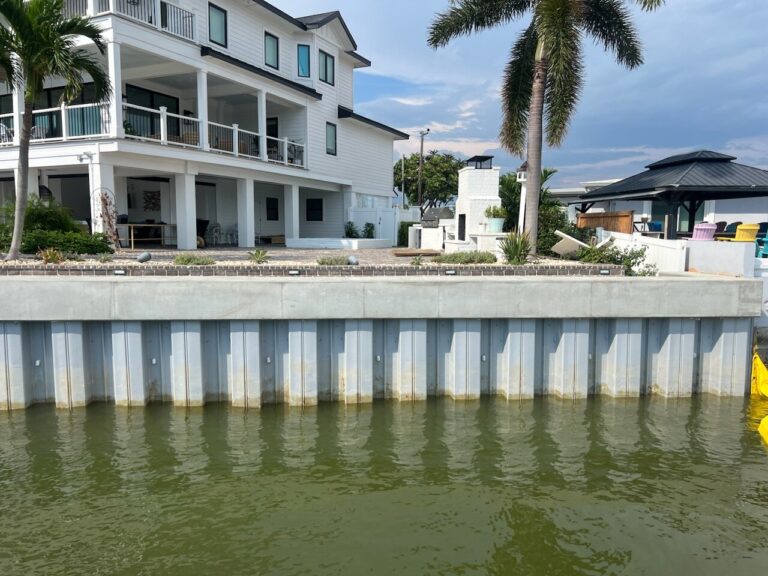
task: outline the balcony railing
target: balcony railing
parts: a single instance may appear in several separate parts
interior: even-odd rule
[[[126,138],[169,145],[202,149],[200,134],[201,127],[199,119],[167,112],[166,108],[154,109],[126,103],[123,106],[123,125]],[[262,160],[260,145],[260,134],[239,128],[238,124],[230,125],[208,122],[207,127],[208,150],[240,157]],[[304,145],[286,138],[280,139],[267,137],[267,161],[304,168],[306,166]]]
[[[31,137],[31,142],[43,142],[64,141],[109,136],[111,129],[109,104],[83,104],[70,106],[64,105],[54,108],[34,110]],[[4,127],[0,132],[10,133],[11,141],[13,140],[13,128]],[[11,117],[11,126],[14,121]]]
[[[14,127],[15,125],[14,114],[6,114],[0,115],[0,146],[9,146],[14,144]]]
[[[195,41],[195,17],[194,13],[164,1],[148,0],[93,0],[95,12],[92,16],[110,13],[118,14],[155,27],[179,37]],[[65,15],[70,16],[80,15],[84,16],[88,15],[89,0],[66,0],[65,5]]]

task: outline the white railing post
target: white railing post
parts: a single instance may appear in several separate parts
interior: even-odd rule
[[[86,11],[87,15],[92,17],[96,15],[97,14],[97,10],[96,6],[97,0],[87,0],[87,6]]]
[[[68,125],[67,108],[63,101],[60,107],[61,111],[62,140],[67,141],[69,136],[69,129]]]
[[[268,161],[267,147],[266,124],[267,120],[266,115],[266,91],[262,90],[257,90],[257,114],[259,138],[259,155],[262,161]]]
[[[24,109],[23,88],[19,87],[16,87],[13,92],[12,100],[13,108],[13,143],[16,147],[20,145],[20,138],[23,118],[22,117]]]
[[[235,156],[239,155],[239,124],[233,124],[232,141],[233,139],[233,152]]]
[[[153,21],[154,25],[158,30],[162,29],[161,14],[161,0],[155,0],[154,5],[154,14]]]
[[[167,145],[168,139],[167,114],[167,108],[163,106],[164,107],[160,107],[160,122],[161,140],[161,144]]]
[[[112,13],[116,13],[116,9],[115,6],[116,0],[109,0],[109,12]]]
[[[288,164],[288,141],[287,137],[282,139],[282,150],[283,164]]]
[[[207,71],[199,69],[197,71],[197,114],[200,124],[199,144],[202,150],[209,150],[208,123],[208,90]]]
[[[111,128],[111,135],[115,138],[124,138],[122,96],[123,92],[122,81],[121,48],[120,44],[113,41],[107,45],[108,69],[109,76],[113,87],[113,94],[109,104],[109,116],[113,124]]]

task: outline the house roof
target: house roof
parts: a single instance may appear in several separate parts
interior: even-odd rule
[[[673,156],[650,164],[645,171],[625,179],[589,192],[581,197],[582,202],[627,199],[649,199],[660,198],[674,201],[705,200],[768,196],[768,171],[734,162],[735,157],[706,150]]]
[[[338,118],[343,119],[352,119],[387,132],[395,136],[399,140],[407,140],[411,137],[403,132],[379,122],[355,113],[352,109],[339,105],[338,108]]]
[[[263,77],[285,86],[317,100],[322,100],[322,94],[310,87],[283,77],[264,69],[235,58],[231,56],[213,49],[208,46],[201,46],[201,56],[214,58]]]
[[[357,50],[357,44],[342,16],[339,11],[335,11],[331,12],[328,12],[296,18],[305,25],[305,29],[310,30],[320,28],[336,20],[338,20],[345,32],[354,50]]]

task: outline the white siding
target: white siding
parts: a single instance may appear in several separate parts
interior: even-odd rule
[[[275,236],[284,234],[285,226],[284,199],[284,186],[257,182],[255,185],[255,227],[257,236]],[[266,215],[266,197],[277,198],[278,202],[278,210],[279,220],[275,221],[268,221]]]
[[[342,238],[344,233],[344,208],[343,195],[339,192],[320,191],[301,188],[300,193],[300,238]],[[306,200],[310,198],[321,198],[323,202],[323,222],[306,222]]]

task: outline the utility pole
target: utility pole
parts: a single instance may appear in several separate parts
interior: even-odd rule
[[[401,192],[403,196],[403,208],[404,210],[408,208],[408,204],[406,184],[405,175],[405,168],[406,156],[404,153],[401,158]]]
[[[419,172],[418,179],[418,201],[421,214],[423,217],[423,173],[424,151],[424,138],[430,133],[430,129],[428,128],[425,130],[420,131],[420,135],[421,139],[420,146]]]

